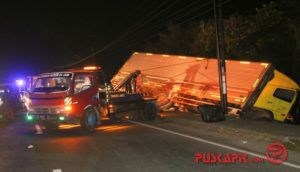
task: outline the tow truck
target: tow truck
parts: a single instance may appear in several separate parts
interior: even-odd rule
[[[141,72],[137,70],[128,75],[120,84],[115,87],[113,87],[107,79],[105,74],[101,67],[93,66],[87,66],[82,69],[71,69],[66,71],[60,72],[45,73],[38,75],[29,93],[29,107],[25,118],[29,121],[42,122],[47,130],[51,130],[58,129],[60,124],[80,124],[83,129],[90,132],[94,131],[97,126],[101,125],[101,117],[107,117],[113,120],[119,120],[125,118],[137,120],[153,120],[156,116],[158,111],[158,107],[156,104],[156,99],[145,97],[138,93],[136,87],[136,79]]]

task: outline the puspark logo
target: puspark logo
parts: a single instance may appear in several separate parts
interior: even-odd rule
[[[273,143],[269,145],[267,149],[266,156],[269,161],[275,164],[278,164],[283,162],[287,157],[287,151],[285,147],[280,143]],[[270,156],[271,152],[273,156]],[[281,157],[280,159],[278,158]]]

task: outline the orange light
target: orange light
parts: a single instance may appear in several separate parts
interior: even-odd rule
[[[258,78],[253,85],[253,89],[255,87],[259,80]]]
[[[197,93],[195,91],[191,90],[190,90],[186,92],[193,93]]]
[[[113,108],[114,107],[111,103],[109,106],[109,108]]]
[[[210,95],[213,97],[220,98],[220,96],[216,95]]]
[[[178,87],[176,87],[172,88],[176,91],[180,91],[182,89]]]
[[[70,106],[66,106],[65,109],[65,111],[71,111],[72,109],[72,107]]]
[[[183,59],[188,58],[184,56],[179,56],[177,57]]]
[[[268,66],[268,64],[266,63],[261,63],[262,66],[265,66],[266,69]]]
[[[97,70],[101,69],[101,67],[93,66],[86,66],[85,65],[84,70]]]
[[[149,56],[153,54],[149,53],[146,53],[146,55],[150,55]]]
[[[250,62],[244,61],[240,61],[241,64],[250,64]]]
[[[203,60],[205,58],[197,58],[197,60]]]

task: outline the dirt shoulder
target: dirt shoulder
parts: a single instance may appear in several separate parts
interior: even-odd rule
[[[203,122],[200,114],[196,114],[184,112],[164,112],[160,114],[162,120],[171,121],[182,125],[186,125],[197,128],[203,128],[220,133],[225,134],[244,137],[264,141],[280,142],[285,144],[289,149],[293,150],[300,151],[300,125],[296,125],[292,124],[282,123],[274,121],[257,121],[243,120],[235,118],[229,117],[225,121],[210,123]]]

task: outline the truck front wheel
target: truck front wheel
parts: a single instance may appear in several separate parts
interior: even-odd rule
[[[98,121],[97,112],[93,109],[95,108],[88,108],[84,113],[82,118],[81,121],[81,126],[84,130],[89,132],[93,132],[97,126]]]

